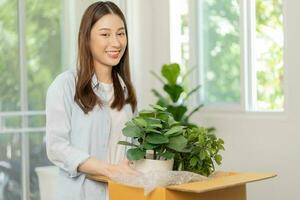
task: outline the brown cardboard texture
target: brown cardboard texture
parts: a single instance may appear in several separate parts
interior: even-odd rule
[[[108,182],[109,200],[246,200],[246,183],[268,179],[276,176],[276,174],[270,173],[248,173],[226,172],[222,172],[217,175],[213,178],[203,181],[184,184],[178,185],[169,186],[165,188],[161,187],[158,187],[147,196],[144,196],[143,188],[132,187],[116,183],[103,176],[89,176],[87,177],[95,181]]]

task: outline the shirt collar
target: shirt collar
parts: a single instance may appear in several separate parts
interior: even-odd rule
[[[92,85],[93,89],[98,89],[99,87],[99,83],[95,73],[94,73],[92,77]],[[124,92],[126,88],[126,86],[123,80],[119,74],[117,74],[118,78],[122,88],[123,88]]]

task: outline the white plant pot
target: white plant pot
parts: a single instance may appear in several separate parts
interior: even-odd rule
[[[159,171],[171,171],[173,168],[174,160],[160,160],[144,159],[140,159],[142,160],[133,161],[132,167],[141,172],[146,173],[150,171],[158,170]]]

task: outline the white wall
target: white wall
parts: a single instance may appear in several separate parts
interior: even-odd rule
[[[159,83],[153,79],[153,75],[150,75],[150,70],[159,71],[162,64],[169,62],[170,58],[169,27],[169,16],[168,1],[164,0],[127,0],[127,5],[126,9],[127,13],[127,18],[129,37],[129,45],[131,61],[131,72],[139,100],[138,105],[139,108],[145,108],[150,103],[154,104],[154,99],[150,88],[158,87]]]
[[[300,119],[300,95],[298,83],[300,72],[300,65],[298,49],[300,45],[300,30],[299,26],[300,12],[300,1],[290,0],[284,0],[284,12],[286,33],[285,50],[285,80],[286,110],[283,114],[219,113],[200,113],[194,116],[194,121],[203,124],[215,126],[218,131],[218,135],[226,141],[223,165],[219,170],[249,172],[274,172],[278,174],[276,178],[269,180],[248,184],[248,200],[293,200],[300,199],[300,191],[298,188],[300,177],[299,169],[300,165],[300,159],[298,153],[300,153],[300,133],[299,129]],[[128,0],[127,11],[129,22],[130,39],[132,64],[135,83],[137,90],[139,103],[141,108],[153,102],[153,96],[150,92],[150,88],[160,86],[153,77],[149,75],[149,70],[152,69],[158,70],[163,63],[169,62],[169,44],[168,35],[169,31],[168,8],[168,0]]]

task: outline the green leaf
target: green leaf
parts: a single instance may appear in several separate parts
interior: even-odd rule
[[[223,140],[219,138],[218,141],[219,144],[224,144],[224,141]]]
[[[147,110],[143,110],[139,112],[139,117],[143,117],[141,118],[148,117],[154,117],[155,115],[156,114],[152,112],[154,111]]]
[[[178,76],[179,76],[180,72],[180,68],[178,64],[174,63],[172,64],[166,64],[162,66],[162,68],[161,72],[163,76],[164,77],[165,77],[169,84],[173,85],[176,84]]]
[[[198,141],[200,145],[200,146],[204,146],[205,144],[205,135],[201,134],[200,133],[198,137]]]
[[[151,124],[147,126],[150,128],[162,128],[162,124]]]
[[[160,105],[149,105],[156,110],[163,111],[167,110],[167,108],[159,106]]]
[[[139,148],[131,148],[133,149],[128,149],[127,152],[127,158],[130,160],[138,160],[143,159],[146,153],[146,151],[144,151]]]
[[[145,131],[148,133],[152,133],[150,132],[155,133],[161,134],[161,131],[159,131],[155,129],[151,128],[147,128]]]
[[[203,150],[201,150],[199,154],[200,159],[203,160],[205,159],[206,155],[205,151]]]
[[[128,146],[137,147],[139,146],[132,143],[130,143],[126,141],[119,141],[118,144]]]
[[[184,90],[183,90],[182,86],[178,85],[172,85],[166,84],[168,85],[164,85],[163,89],[168,93],[174,103],[177,102],[180,96]]]
[[[180,151],[179,152],[183,150],[186,146],[187,145],[187,141],[185,137],[181,135],[177,136],[171,137],[169,139],[169,145],[168,143],[167,147],[176,151]]]
[[[212,140],[210,141],[214,141],[218,138],[214,135],[216,134],[211,133],[206,135]],[[207,129],[205,129],[205,130],[207,134]]]
[[[147,123],[148,127],[162,128],[161,120],[156,118],[150,117],[152,118],[144,118],[144,119]]]
[[[129,121],[125,123],[126,126],[135,127],[136,126],[133,122],[132,120]]]
[[[196,167],[201,168],[202,168],[202,166],[204,162],[202,160],[198,159],[198,162]]]
[[[180,151],[181,152],[185,153],[189,153],[192,152],[193,149],[190,147],[186,146],[185,148]]]
[[[141,127],[147,127],[147,123],[143,118],[137,117],[138,118],[134,118],[133,120],[135,124]]]
[[[143,145],[143,148],[147,150],[152,150],[158,146],[159,145],[149,143],[145,141]]]
[[[166,159],[173,159],[175,155],[174,153],[167,151],[163,153],[158,154],[160,155],[158,156],[164,157]]]
[[[182,132],[183,131],[183,127],[181,126],[177,126],[173,127],[165,133],[163,134],[167,136],[174,134],[175,133]]]
[[[169,126],[171,126],[180,124],[180,123],[174,120],[173,116],[169,116],[168,121]]]
[[[195,156],[193,156],[190,161],[189,165],[192,167],[195,167],[196,166],[198,162],[198,158]]]
[[[171,114],[167,112],[158,112],[156,116],[157,118],[165,122],[168,122],[168,120]]]
[[[163,135],[154,133],[151,133],[147,135],[145,139],[148,142],[154,144],[161,144],[168,143],[169,141],[168,137],[167,137]]]
[[[164,101],[163,99],[159,99],[156,104],[162,106],[160,107],[165,107],[169,104],[168,101]]]
[[[126,127],[122,129],[123,135],[124,135],[128,137],[143,137],[143,133],[140,128],[139,128],[135,126],[133,127],[130,126]]]
[[[219,150],[225,150],[225,149],[223,145],[219,144],[218,147]]]
[[[222,156],[218,154],[214,156],[214,158],[217,164],[220,165],[222,161]]]
[[[182,121],[183,116],[187,110],[186,106],[181,106],[183,105],[178,106],[174,106],[170,105],[169,107],[168,105],[168,111],[173,114],[175,120],[178,121]]]

